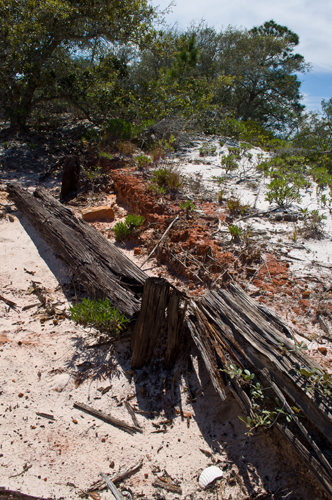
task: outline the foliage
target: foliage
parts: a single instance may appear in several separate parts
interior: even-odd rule
[[[232,225],[228,227],[228,230],[231,235],[232,242],[233,241],[237,241],[241,239],[242,235],[242,230],[239,226],[235,225]]]
[[[153,9],[143,0],[129,0],[119,3],[112,0],[107,2],[95,1],[72,2],[68,0],[32,0],[21,2],[14,0],[0,0],[0,85],[2,110],[10,121],[12,128],[23,128],[33,108],[40,102],[61,99],[80,108],[85,99],[89,100],[89,95],[94,93],[94,82],[101,77],[106,68],[102,60],[103,55],[113,62],[114,72],[110,71],[110,64],[108,64],[108,83],[99,95],[100,102],[107,97],[108,89],[113,91],[117,78],[124,72],[120,61],[112,51],[114,44],[129,43],[143,43],[154,15]],[[98,63],[94,64],[96,58]]]
[[[126,239],[136,230],[143,224],[145,220],[143,216],[132,214],[126,217],[125,222],[119,222],[115,225],[113,230],[117,241],[122,241]]]
[[[124,328],[124,324],[129,320],[122,314],[116,308],[112,306],[112,302],[106,298],[97,300],[91,299],[84,299],[79,303],[71,305],[69,309],[72,320],[83,325],[87,325],[92,326],[104,333],[109,335],[116,334],[118,337]]]
[[[138,229],[145,221],[144,217],[139,215],[131,214],[127,216],[125,220],[126,225],[130,228],[131,231]]]
[[[186,212],[186,215],[188,219],[188,217],[190,212],[194,211],[195,210],[195,206],[193,202],[190,200],[186,200],[188,201],[182,202],[180,203],[179,208],[184,211]]]
[[[302,197],[299,192],[299,186],[291,182],[289,178],[283,178],[279,177],[272,180],[268,185],[268,191],[266,195],[266,200],[270,203],[276,202],[279,207],[289,206],[293,201],[301,202]]]
[[[226,200],[227,207],[230,213],[230,215],[236,215],[240,214],[243,215],[249,207],[249,205],[242,204],[242,203],[239,197],[232,195],[234,196],[232,196]]]
[[[238,169],[238,164],[235,160],[235,156],[232,154],[224,156],[223,156],[221,160],[221,164],[225,169],[227,174],[231,171]]]
[[[320,214],[318,210],[314,210],[310,211],[306,208],[305,209],[301,209],[301,211],[304,216],[304,223],[301,229],[301,233],[305,236],[309,238],[309,237],[321,239],[324,235],[324,222],[323,222],[326,218],[325,214]]]
[[[199,149],[199,152],[200,156],[214,156],[216,153],[216,146],[212,145],[207,144],[209,143],[204,143]]]
[[[180,187],[181,187],[183,183],[183,179],[177,167],[173,165],[166,165],[162,167],[153,171],[153,175],[151,185],[152,189],[160,188],[162,193],[166,193],[170,191],[178,191]]]
[[[221,371],[226,373],[231,379],[236,378],[247,392],[249,393],[252,407],[251,416],[244,417],[240,416],[238,418],[245,424],[248,429],[247,435],[251,436],[254,430],[260,427],[267,428],[272,426],[276,421],[279,416],[283,416],[289,424],[292,419],[292,415],[288,413],[284,410],[284,406],[277,397],[273,401],[264,395],[264,389],[259,382],[254,382],[255,374],[246,369],[243,370],[230,363]]]
[[[118,242],[122,241],[126,239],[130,236],[131,232],[131,231],[128,225],[124,222],[118,222],[114,227],[113,232],[114,230],[115,237]]]
[[[138,164],[139,168],[142,169],[146,167],[150,164],[151,164],[151,158],[145,155],[141,154],[137,156],[136,156],[135,160]]]

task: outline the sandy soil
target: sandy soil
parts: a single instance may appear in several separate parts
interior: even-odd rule
[[[0,221],[0,239],[1,255],[0,278],[1,296],[16,304],[12,306],[0,299],[0,416],[2,438],[0,448],[0,486],[44,498],[71,499],[89,497],[88,490],[100,477],[100,471],[112,477],[142,461],[140,470],[118,485],[126,498],[150,498],[225,499],[232,500],[280,498],[311,500],[326,497],[314,484],[311,476],[288,448],[267,431],[248,438],[245,434],[245,427],[238,418],[242,411],[231,395],[223,403],[214,390],[198,352],[191,344],[170,371],[166,371],[158,357],[148,369],[130,370],[130,346],[128,340],[112,344],[92,346],[96,343],[90,331],[74,324],[66,313],[77,288],[64,264],[40,238],[22,213],[10,209],[3,184],[0,188],[1,201],[7,212]],[[142,432],[131,435],[73,407],[77,401],[133,425],[125,403],[129,402],[134,409]],[[210,489],[203,491],[198,484],[198,476],[207,466],[215,464],[223,471],[223,476]],[[152,485],[157,477],[167,478],[181,488],[182,494],[169,492]],[[110,490],[103,489],[89,494],[92,499],[112,498]],[[24,179],[31,188],[37,183],[36,175],[32,174]],[[46,299],[45,307],[41,305],[38,294]],[[160,270],[152,263],[153,274]],[[53,307],[53,316],[46,314]],[[51,182],[50,188],[56,189],[56,184]],[[18,173],[16,181],[23,183]]]

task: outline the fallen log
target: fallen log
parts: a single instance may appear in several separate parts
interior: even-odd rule
[[[283,322],[266,309],[262,309],[238,286],[231,284],[229,290],[212,291],[206,294],[199,303],[192,302],[188,308],[187,323],[193,339],[201,353],[214,385],[220,395],[224,398],[224,389],[226,382],[234,395],[248,415],[247,425],[249,433],[261,426],[276,429],[288,442],[307,465],[331,499],[332,496],[332,420],[330,391],[323,386],[315,385],[312,378],[314,374],[325,373],[321,367],[301,350],[300,344],[290,340],[291,332]]]
[[[16,185],[9,184],[6,189],[21,212],[26,216],[37,231],[56,253],[61,257],[71,270],[74,275],[95,298],[109,298],[119,310],[131,318],[140,310],[140,301],[137,293],[141,292],[147,275],[131,261],[115,246],[109,242],[93,227],[81,219],[77,219],[71,211],[56,200],[44,188],[37,188],[33,195]]]

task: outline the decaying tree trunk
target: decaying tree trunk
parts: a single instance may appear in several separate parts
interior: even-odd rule
[[[187,321],[192,337],[201,353],[216,389],[220,395],[224,397],[224,381],[228,380],[229,388],[255,424],[259,411],[254,405],[260,400],[254,400],[250,394],[250,386],[240,377],[227,375],[232,365],[237,368],[246,369],[256,375],[255,382],[262,384],[264,399],[261,408],[271,411],[272,429],[278,430],[312,471],[328,495],[332,498],[332,427],[331,396],[322,390],[309,390],[310,381],[298,371],[301,369],[307,372],[322,371],[321,367],[289,339],[290,331],[283,322],[266,309],[262,309],[239,287],[231,285],[229,290],[212,291],[205,295],[200,304],[190,303]]]
[[[140,368],[151,361],[156,342],[167,319],[167,344],[165,362],[167,367],[174,360],[174,356],[180,344],[180,333],[184,316],[185,308],[180,306],[180,302],[183,297],[181,293],[169,284],[165,279],[159,278],[148,278],[145,283],[143,293],[141,310],[138,318],[135,324],[132,340],[132,357],[131,364],[132,368]]]
[[[62,258],[77,278],[91,294],[95,298],[110,298],[114,305],[130,319],[140,310],[140,301],[137,293],[141,292],[147,275],[131,261],[116,247],[109,242],[94,228],[84,221],[75,217],[72,212],[57,201],[43,188],[38,188],[32,196],[28,191],[9,183],[7,190],[17,206],[28,219],[53,250]]]
[[[67,156],[64,163],[63,170],[61,191],[60,198],[62,200],[67,200],[71,198],[78,191],[79,187],[79,180],[81,168],[79,160],[77,156]]]

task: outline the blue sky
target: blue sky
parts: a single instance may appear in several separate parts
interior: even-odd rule
[[[177,0],[171,8],[172,12],[164,17],[168,24],[178,24],[179,28],[186,28],[193,21],[205,20],[207,24],[214,27],[218,30],[229,26],[244,27],[249,29],[272,19],[279,24],[284,25],[299,35],[301,41],[296,51],[303,55],[306,61],[312,63],[312,71],[300,76],[302,83],[301,90],[304,97],[303,101],[309,110],[319,110],[322,98],[329,99],[332,95],[332,2],[327,0],[200,0]],[[153,4],[163,10],[170,4],[170,0],[152,0]]]

